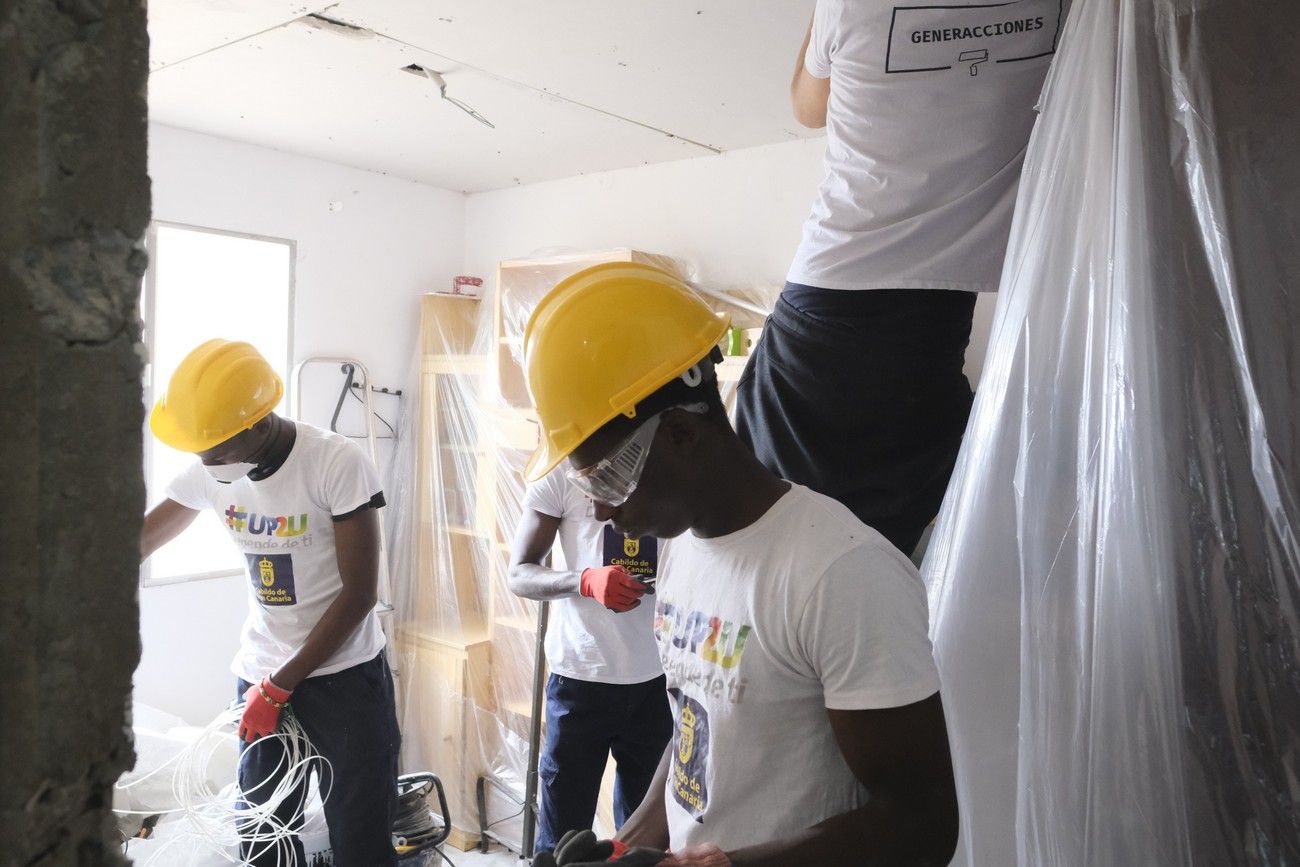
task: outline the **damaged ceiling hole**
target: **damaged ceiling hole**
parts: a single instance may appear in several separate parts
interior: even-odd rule
[[[471,106],[447,93],[447,82],[440,73],[416,63],[412,63],[400,68],[401,71],[430,80],[438,87],[440,97],[463,111],[471,117],[488,127],[495,129],[495,125]]]

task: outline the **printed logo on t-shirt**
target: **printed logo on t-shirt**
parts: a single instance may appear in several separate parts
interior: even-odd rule
[[[656,603],[654,634],[661,647],[665,670],[671,683],[692,684],[705,695],[735,704],[742,703],[747,681],[737,672],[752,630],[750,625],[735,623],[697,611],[684,612],[671,603],[659,599]]]
[[[621,566],[635,577],[644,582],[653,584],[657,576],[658,549],[657,538],[648,536],[637,539],[629,538],[618,532],[611,525],[607,524],[603,528],[603,565],[614,566]]]
[[[893,10],[886,60],[886,73],[926,72],[959,68],[969,77],[977,77],[984,65],[1020,62],[1051,55],[1055,50],[1061,18],[1061,0],[1017,0],[1009,3],[962,6],[896,6]]]
[[[263,606],[283,606],[296,604],[294,573],[292,554],[245,553],[248,572],[256,598]]]
[[[226,524],[242,548],[271,548],[304,547],[312,544],[312,537],[308,530],[308,515],[304,513],[296,516],[281,516],[263,515],[248,511],[241,505],[230,504],[225,511]],[[258,536],[267,537],[265,542],[251,539]]]
[[[703,823],[703,815],[708,803],[707,775],[710,743],[708,712],[700,703],[674,689],[670,693],[678,710],[678,715],[673,754],[672,781],[671,787],[674,799],[698,822]]]

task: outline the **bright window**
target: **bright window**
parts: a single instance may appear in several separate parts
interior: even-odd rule
[[[258,348],[288,384],[292,347],[294,243],[290,241],[159,223],[151,228],[149,243],[151,260],[142,298],[142,315],[150,360],[145,383],[146,407],[151,408],[181,360],[202,342],[217,337],[248,342]],[[176,539],[153,554],[141,575],[145,584],[160,584],[240,573],[243,562],[218,518],[208,510]],[[197,458],[167,447],[152,436],[146,425],[144,454],[149,506],[159,503],[169,482]]]

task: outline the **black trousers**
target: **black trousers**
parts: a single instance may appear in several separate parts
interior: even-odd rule
[[[322,798],[328,792],[324,810],[335,867],[383,867],[396,863],[391,833],[396,805],[397,763],[400,741],[391,673],[382,652],[372,660],[335,673],[305,679],[292,694],[290,708],[318,753],[330,762],[330,770],[317,778]],[[284,751],[279,739],[265,738],[242,746],[237,778],[246,802],[264,804],[285,772]],[[302,845],[296,836],[277,848],[257,843],[241,843],[241,855],[254,867],[308,865]],[[308,792],[305,778],[302,785],[282,802],[276,816],[285,823],[306,804]],[[241,836],[268,833],[268,828],[249,825],[240,827]],[[241,698],[250,685],[239,679],[238,694]],[[301,828],[301,816],[292,827]]]
[[[908,555],[940,507],[955,462],[974,395],[962,370],[975,305],[975,293],[939,290],[839,291],[787,284],[742,375],[737,394],[736,429],[763,463],[776,474],[838,500]]]

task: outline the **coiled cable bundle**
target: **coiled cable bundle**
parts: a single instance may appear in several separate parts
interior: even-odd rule
[[[429,772],[408,773],[398,778],[397,802],[392,831],[395,847],[404,860],[407,855],[434,849],[446,840],[450,832],[450,820],[445,792],[439,777]],[[441,814],[436,814],[430,807],[427,801],[429,795],[436,790]]]
[[[269,787],[269,793],[257,803],[248,802],[236,783],[234,796],[213,790],[209,782],[208,768],[216,751],[221,747],[229,731],[236,730],[243,712],[243,704],[222,711],[189,746],[149,773],[117,788],[126,790],[170,769],[176,808],[143,811],[115,810],[118,814],[179,814],[189,821],[145,862],[145,866],[157,864],[163,852],[180,843],[203,845],[233,864],[249,863],[238,853],[241,843],[250,844],[250,860],[274,852],[278,863],[282,853],[292,853],[287,841],[307,829],[299,826],[304,817],[310,776],[314,770],[322,780],[329,780],[329,762],[316,752],[292,712],[282,713],[277,731],[259,741],[277,740],[282,747],[276,767],[262,780],[251,786],[251,791],[262,793]],[[299,801],[285,820],[276,815],[280,808],[294,798]],[[322,804],[329,798],[329,790],[321,791]]]

